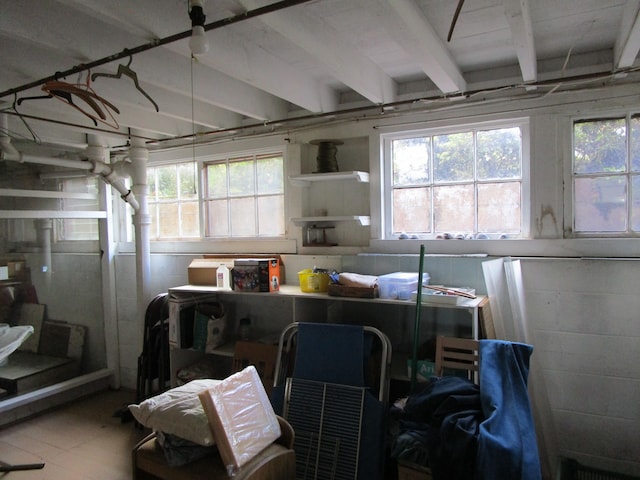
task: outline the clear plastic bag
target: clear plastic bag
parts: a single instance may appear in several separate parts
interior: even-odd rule
[[[230,476],[235,475],[236,471],[281,436],[281,431],[277,418],[255,367],[250,366],[241,371],[228,377],[215,386],[201,392],[199,396],[213,432],[222,459]]]
[[[4,365],[7,363],[9,355],[19,348],[22,343],[31,335],[34,333],[34,327],[29,325],[25,326],[14,326],[12,327],[7,324],[0,324],[0,366]]]

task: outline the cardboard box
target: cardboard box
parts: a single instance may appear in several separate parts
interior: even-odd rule
[[[25,276],[26,265],[26,261],[7,261],[8,272],[9,278],[21,278]]]
[[[217,269],[221,264],[225,264],[230,270],[233,266],[233,259],[225,259],[225,260],[210,258],[206,258],[202,259],[194,259],[188,267],[188,283],[191,285],[198,285],[217,286],[217,280],[216,275]]]
[[[233,284],[233,289],[248,292],[273,292],[279,290],[280,280],[280,261],[276,258],[244,258],[234,260],[234,264],[232,272]]]
[[[418,382],[427,382],[431,377],[435,376],[435,363],[428,360],[417,360],[417,373],[416,378]],[[467,370],[463,370],[448,368],[443,368],[443,376],[457,376],[463,378],[467,378],[468,374]],[[411,369],[412,361],[409,357],[407,361],[407,370],[409,378],[411,378],[412,373]]]
[[[435,363],[427,360],[417,360],[417,373],[416,377],[417,381],[421,382],[425,382],[435,375]],[[407,368],[409,379],[412,375],[412,360],[408,358],[407,363]]]

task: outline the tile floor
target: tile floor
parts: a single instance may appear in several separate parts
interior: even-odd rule
[[[114,413],[134,399],[136,393],[123,390],[109,390],[79,400],[11,426],[0,428],[0,462],[11,464],[44,463],[45,467],[39,470],[17,471],[0,474],[1,480],[131,480],[131,449],[147,432],[135,427],[133,422],[122,423],[119,417],[114,417]]]

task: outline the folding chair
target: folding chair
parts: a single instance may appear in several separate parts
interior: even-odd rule
[[[289,324],[280,337],[272,401],[275,410],[291,424],[296,434],[294,448],[296,455],[297,479],[337,480],[346,479],[382,480],[384,471],[384,447],[388,401],[389,371],[391,360],[391,346],[388,338],[379,330],[368,326],[307,323]]]

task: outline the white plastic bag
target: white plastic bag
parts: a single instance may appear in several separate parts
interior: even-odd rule
[[[15,351],[28,337],[34,333],[34,327],[29,325],[25,326],[16,326],[12,327],[7,324],[0,324],[0,366],[5,365],[7,362],[9,355]]]

